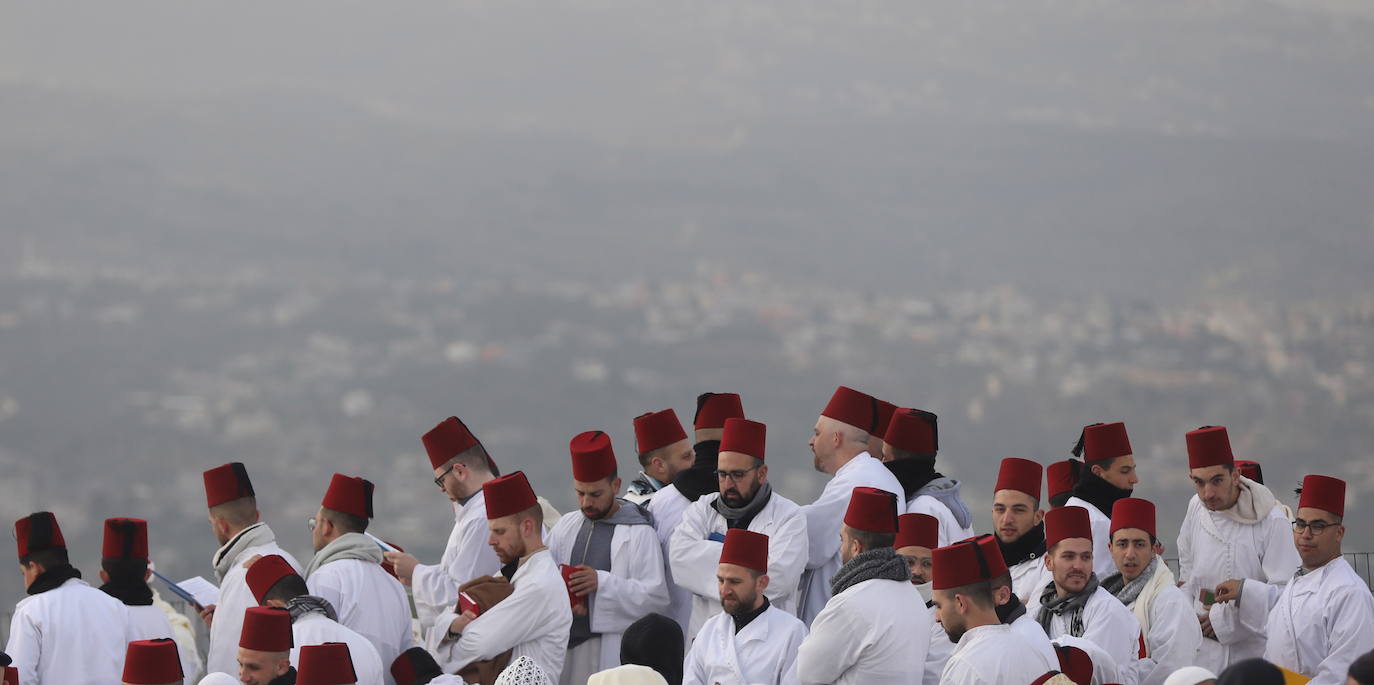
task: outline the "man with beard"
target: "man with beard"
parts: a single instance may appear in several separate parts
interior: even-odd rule
[[[840,555],[844,563],[832,579],[830,600],[816,617],[798,652],[798,675],[801,683],[847,685],[862,683],[917,684],[922,680],[932,616],[918,592],[911,584],[906,562],[891,548],[897,531],[898,497],[889,491],[866,487],[855,487],[840,528]]]
[[[102,581],[101,590],[124,603],[129,609],[129,641],[152,640],[173,636],[173,630],[167,613],[154,603],[154,592],[147,582],[150,576],[147,522],[141,519],[123,518],[112,518],[104,520],[104,529],[100,577]],[[193,642],[188,649],[178,648],[181,670],[187,679],[196,679],[200,666]]]
[[[1050,579],[1043,560],[1046,550],[1043,519],[1045,514],[1040,508],[1041,476],[1042,468],[1038,462],[1014,457],[1001,460],[995,486],[992,513],[995,535],[1002,556],[1009,567],[1013,593],[1024,602],[1040,591]]]
[[[936,415],[922,410],[901,408],[891,415],[882,443],[881,459],[902,485],[907,512],[923,513],[933,516],[940,522],[939,535],[940,546],[972,536],[972,516],[959,494],[960,483],[935,471],[935,461],[938,448],[938,424]]]
[[[624,498],[635,504],[646,504],[658,492],[669,486],[679,473],[692,466],[695,460],[695,453],[674,411],[670,408],[662,411],[645,413],[634,419],[637,452],[641,470],[629,484]]]
[[[575,436],[570,443],[574,488],[580,509],[563,516],[549,533],[549,547],[554,561],[574,568],[568,577],[568,591],[582,600],[574,609],[567,655],[560,682],[564,685],[584,683],[593,673],[619,665],[621,633],[633,622],[648,613],[666,611],[670,600],[665,588],[664,564],[650,513],[639,506],[617,497],[621,484],[609,435],[601,431],[588,431]]]
[[[501,563],[516,569],[509,580],[515,589],[512,594],[479,615],[454,608],[442,613],[427,641],[427,646],[445,673],[455,673],[472,662],[492,659],[508,650],[512,650],[512,661],[526,655],[534,660],[551,680],[556,679],[563,670],[572,618],[568,588],[552,556],[542,541],[543,511],[523,472],[518,471],[484,483],[483,491],[491,545]]]
[[[1102,579],[1101,587],[1116,596],[1135,616],[1141,624],[1144,641],[1137,672],[1139,685],[1161,685],[1176,670],[1192,664],[1202,640],[1200,628],[1191,611],[1191,602],[1176,586],[1173,574],[1160,555],[1161,549],[1155,534],[1156,514],[1154,505],[1146,500],[1135,498],[1117,500],[1113,509],[1111,523],[1111,553],[1118,572]]]
[[[1089,514],[1093,532],[1093,551],[1094,571],[1100,579],[1116,571],[1109,550],[1110,513],[1116,501],[1130,496],[1135,485],[1139,482],[1132,450],[1124,423],[1116,422],[1109,424],[1097,423],[1084,427],[1073,451],[1075,457],[1083,455],[1085,468],[1066,505],[1083,507]]]
[[[707,620],[720,612],[720,587],[713,581],[727,530],[738,529],[754,531],[768,536],[769,565],[764,589],[771,606],[780,611],[794,615],[797,611],[797,588],[807,556],[806,518],[797,504],[773,491],[768,480],[768,467],[765,461],[766,428],[764,424],[744,419],[726,419],[718,456],[720,492],[703,496],[689,507],[671,538],[669,560],[673,576],[682,579],[681,585],[693,593],[692,611],[688,629],[689,641]]]
[[[683,685],[712,685],[718,683],[740,683],[778,685],[797,683],[796,664],[798,648],[806,634],[806,627],[794,616],[773,606],[766,594],[770,581],[768,570],[772,566],[769,535],[735,527],[725,534],[716,571],[719,601],[723,611],[706,621],[686,658],[683,675]],[[723,446],[730,443],[728,422]]]
[[[660,545],[661,555],[665,562],[665,576],[669,598],[668,616],[679,623],[679,627],[685,628],[690,620],[692,609],[692,592],[675,581],[668,559],[672,534],[686,509],[692,501],[682,494],[676,482],[662,486],[642,499],[636,499],[627,493],[626,500],[645,506],[653,516],[653,523]],[[685,465],[690,468],[694,459],[693,449],[680,422],[672,408],[643,414],[634,419],[634,431],[641,464],[660,462]],[[686,471],[676,471],[674,478]]]
[[[1246,578],[1273,586],[1276,590],[1285,585],[1301,562],[1293,540],[1291,525],[1270,489],[1238,474],[1225,427],[1207,426],[1186,434],[1190,478],[1195,490],[1181,526],[1177,543],[1181,589],[1193,604],[1205,639],[1193,663],[1218,673],[1234,662],[1263,655],[1266,640],[1238,626],[1235,602],[1213,602],[1224,593],[1221,585],[1238,586]]]

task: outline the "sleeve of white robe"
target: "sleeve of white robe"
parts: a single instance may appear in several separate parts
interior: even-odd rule
[[[1338,587],[1331,595],[1327,605],[1330,611],[1329,620],[1326,626],[1328,654],[1318,667],[1317,673],[1309,685],[1344,685],[1349,667],[1354,660],[1374,647],[1374,600],[1364,588]]]
[[[839,549],[839,530],[852,489],[835,483],[832,478],[815,502],[801,506],[805,516],[808,541],[808,558],[806,564],[806,569],[818,568],[826,564]]]
[[[681,685],[714,685],[707,681],[707,670],[705,660],[710,657],[705,654],[706,650],[705,640],[695,640],[684,661],[683,676]]]
[[[18,670],[21,685],[31,685],[37,682],[36,675],[40,658],[41,632],[30,613],[22,610],[16,612],[12,618],[9,637],[5,650],[12,660],[11,666]]]
[[[1275,507],[1260,525],[1264,527],[1265,538],[1262,561],[1266,581],[1281,586],[1287,583],[1302,563],[1294,544],[1292,527],[1280,509]]]
[[[1177,538],[1177,548],[1179,569],[1178,578],[1184,584],[1180,587],[1190,601],[1196,599],[1197,595],[1196,589],[1192,588],[1191,578],[1192,562],[1192,542],[1195,523],[1193,519],[1194,510],[1190,503],[1188,507]]]
[[[710,598],[718,595],[716,574],[723,543],[707,539],[713,509],[692,504],[686,509],[677,527],[672,533],[669,546],[669,560],[675,584],[697,595]],[[798,582],[795,578],[791,587],[795,588]]]
[[[1126,674],[1134,673],[1134,665],[1137,660],[1141,628],[1140,623],[1131,615],[1131,621],[1099,620],[1085,620],[1086,625],[1082,637],[1094,643],[1115,660],[1121,662],[1118,667],[1121,673]]]
[[[546,629],[542,618],[547,612],[541,593],[514,593],[493,606],[469,624],[458,639],[450,641],[445,639],[449,625],[457,616],[452,610],[441,613],[435,623],[429,642],[436,645],[430,649],[445,672],[452,673],[475,661],[488,660],[515,646],[528,641]]]
[[[1270,611],[1277,602],[1283,591],[1283,586],[1263,582],[1253,579],[1244,579],[1239,601],[1214,604],[1208,612],[1218,641],[1225,646],[1239,641],[1256,637],[1262,638],[1267,635],[1267,622]]]
[[[770,537],[768,566],[769,584],[764,593],[771,601],[775,601],[797,591],[809,553],[809,545],[806,516],[798,510],[795,515],[782,522]],[[714,569],[710,575],[713,592],[719,592],[715,587]]]
[[[827,685],[833,682],[852,665],[868,629],[866,622],[858,620],[843,606],[837,607],[827,606],[828,611],[824,611],[815,618],[809,634],[798,649],[797,663],[799,680],[804,685]]]
[[[632,623],[650,613],[666,611],[669,601],[660,546],[654,528],[648,525],[617,526],[614,535],[626,537],[624,545],[614,545],[629,562],[628,574],[620,575],[601,570],[597,571],[598,586],[592,608],[591,624],[598,633],[621,633]]]
[[[494,552],[487,543],[488,532],[485,525],[463,526],[458,537],[456,548],[465,552],[451,554],[438,565],[417,565],[412,574],[412,593],[422,625],[428,625],[439,614],[455,604],[459,585],[477,577],[494,573],[501,567]]]
[[[1191,604],[1181,592],[1162,592],[1157,595],[1150,608],[1150,633],[1147,637],[1147,642],[1151,647],[1150,656],[1140,660],[1137,670],[1140,685],[1160,685],[1176,670],[1192,664],[1203,639],[1199,622],[1195,615]]]

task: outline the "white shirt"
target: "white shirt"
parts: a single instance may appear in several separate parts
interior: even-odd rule
[[[827,604],[831,579],[840,567],[839,534],[854,487],[872,487],[896,494],[897,514],[905,513],[904,491],[899,481],[883,464],[865,451],[854,457],[836,472],[814,503],[801,506],[807,520],[808,558],[799,590],[800,619],[809,624]]]
[[[831,598],[812,624],[811,631],[798,650],[798,677],[803,685],[883,683],[887,685],[916,684],[921,683],[929,640],[916,638],[930,635],[932,616],[916,588],[907,581],[875,579],[857,583]]]
[[[1043,655],[1048,663],[1058,664],[1058,657],[1048,636],[1036,619],[1029,610],[1009,624],[1013,634],[1018,636],[1027,644]]]
[[[937,538],[939,546],[946,546],[950,544],[973,536],[974,532],[971,526],[966,527],[959,524],[954,514],[945,503],[930,495],[918,495],[907,501],[905,513],[920,513],[930,515],[938,520],[938,529]],[[898,490],[899,498],[902,491]]]
[[[935,609],[931,607],[932,617],[929,642],[922,681],[926,685],[936,685],[940,680],[945,667],[956,646],[950,639],[942,624],[933,618]]]
[[[1160,589],[1148,606],[1150,627],[1145,636],[1147,657],[1139,660],[1137,666],[1138,682],[1142,685],[1161,685],[1176,670],[1192,665],[1203,639],[1199,623],[1191,603],[1181,590],[1173,586],[1167,586]],[[1127,609],[1135,609],[1133,605],[1127,605]]]
[[[129,618],[128,641],[176,638],[166,611],[155,604],[143,606],[126,606]],[[186,680],[192,680],[197,677],[200,666],[198,656],[194,652],[188,653],[184,645],[178,640],[178,647],[182,669]]]
[[[660,542],[660,552],[665,564],[665,579],[670,600],[667,615],[675,620],[683,630],[685,645],[689,645],[694,635],[689,629],[692,606],[692,592],[679,585],[674,577],[669,563],[671,538],[688,506],[693,503],[674,486],[670,484],[654,493],[647,506],[654,519],[654,527]]]
[[[129,617],[127,607],[120,601],[76,578],[70,578],[60,586],[36,595],[27,596],[16,605],[5,651],[13,660],[12,666],[19,670],[20,685],[105,685],[121,682],[124,659],[127,643],[134,638],[128,636]]]
[[[771,606],[736,634],[733,616],[721,612],[705,622],[685,660],[682,685],[794,685],[798,683],[796,662],[798,649],[807,633],[805,625],[792,615]]]
[[[1093,538],[1093,569],[1100,580],[1117,572],[1113,558],[1110,553],[1110,512],[1104,513],[1093,504],[1076,496],[1072,496],[1066,501],[1064,506],[1076,506],[1084,509],[1088,512]]]
[[[306,581],[311,594],[327,600],[336,610],[339,623],[364,636],[373,644],[383,664],[389,664],[413,644],[410,608],[403,586],[378,564],[360,559],[340,559],[320,565]]]
[[[1350,662],[1374,647],[1374,598],[1366,584],[1343,557],[1338,557],[1320,568],[1292,579],[1279,594],[1265,621],[1265,630],[1268,639],[1264,658],[1280,666],[1312,678],[1313,685],[1344,685]],[[1272,587],[1248,580],[1240,601],[1242,612],[1260,610],[1266,603],[1265,590],[1272,593]]]
[[[427,632],[439,614],[453,607],[457,599],[458,586],[474,578],[498,574],[501,566],[492,548],[487,544],[489,536],[486,517],[484,493],[480,490],[463,505],[453,501],[455,520],[439,565],[417,565],[412,572],[411,581],[412,593],[421,629]]]
[[[266,556],[276,554],[282,556],[297,573],[303,575],[301,567],[294,557],[279,547],[274,540],[270,543],[241,549],[231,563],[230,569],[221,580],[219,599],[210,627],[209,646],[206,658],[206,672],[238,673],[237,651],[245,610],[259,604],[245,581],[247,569],[242,565],[256,555]]]
[[[954,685],[999,685],[1005,683],[1028,683],[1052,670],[1058,670],[1057,658],[1052,665],[1042,652],[1027,643],[1008,625],[994,624],[971,628],[963,635],[946,665],[939,682]]]
[[[709,538],[712,533],[726,534],[728,528],[726,520],[713,505],[719,498],[719,493],[711,493],[703,496],[687,508],[671,539],[669,564],[675,578],[681,579],[679,585],[693,593],[692,609],[689,631],[693,636],[708,619],[722,612],[716,575],[723,543]],[[768,586],[764,592],[775,609],[794,615],[797,611],[797,589],[808,553],[805,516],[797,504],[773,491],[768,501],[750,522],[746,529],[769,536]]]
[[[1134,664],[1138,657],[1141,625],[1134,615],[1112,594],[1098,586],[1082,610],[1083,633],[1080,637],[1094,643],[1112,658],[1125,671],[1134,672]],[[1069,624],[1066,615],[1054,615],[1051,620],[1047,634],[1053,640],[1069,635]],[[1038,617],[1039,601],[1032,605],[1028,605],[1027,610],[1034,618]]]
[[[289,656],[292,665],[297,667],[300,648],[304,646],[318,645],[328,642],[343,642],[348,646],[358,685],[383,685],[385,675],[389,675],[376,649],[367,638],[320,613],[310,612],[293,621],[292,628],[294,645]]]
[[[1012,585],[1013,593],[1025,604],[1029,605],[1033,595],[1037,604],[1039,595],[1048,584],[1053,581],[1053,575],[1045,565],[1044,556],[1040,555],[1010,567],[1009,571],[1012,577]]]

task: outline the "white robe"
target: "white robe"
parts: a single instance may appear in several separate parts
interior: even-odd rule
[[[1013,621],[1009,626],[1014,634],[1019,636],[1025,642],[1043,655],[1048,663],[1057,664],[1058,658],[1050,639],[1033,615],[1028,611]]]
[[[306,581],[311,594],[329,601],[337,612],[339,623],[362,635],[372,643],[383,663],[388,665],[413,644],[410,608],[403,586],[378,564],[358,559],[340,559],[320,565]],[[386,681],[392,682],[388,672]]]
[[[1064,506],[1078,506],[1088,511],[1093,538],[1093,569],[1100,580],[1117,572],[1113,558],[1110,553],[1110,512],[1103,512],[1091,503],[1076,496],[1072,496],[1066,501]]]
[[[1160,589],[1150,602],[1148,608],[1149,628],[1145,635],[1146,657],[1139,660],[1136,668],[1140,685],[1162,685],[1169,675],[1181,668],[1192,665],[1203,639],[1199,623],[1186,596],[1177,587],[1170,585]],[[1126,607],[1134,612],[1134,603]]]
[[[716,574],[723,543],[708,538],[711,533],[725,534],[728,528],[726,519],[713,507],[720,494],[712,493],[703,496],[687,508],[671,539],[669,564],[675,578],[681,579],[679,585],[693,593],[689,632],[694,635],[708,619],[722,612]],[[764,506],[750,522],[746,529],[768,535],[768,568],[769,584],[764,593],[774,608],[795,616],[797,612],[797,590],[808,553],[805,516],[797,504],[774,492]]]
[[[917,495],[906,502],[905,513],[920,513],[930,515],[938,520],[938,530],[937,535],[938,545],[943,547],[955,542],[966,539],[975,535],[971,525],[967,527],[960,526],[953,513],[945,503],[930,495]]]
[[[552,681],[557,681],[563,669],[572,619],[567,587],[549,550],[541,549],[525,558],[511,579],[514,592],[470,622],[457,640],[446,640],[446,629],[457,616],[450,608],[437,618],[425,645],[445,672],[453,673],[473,662],[491,659],[513,648],[512,660],[527,655],[540,666]]]
[[[1093,666],[1091,681],[1081,685],[1110,685],[1120,683],[1133,683],[1134,669],[1127,671],[1122,668],[1112,656],[1091,640],[1080,637],[1074,637],[1066,634],[1055,638],[1052,645],[1060,646],[1077,647],[1087,655]],[[1056,655],[1056,664],[1058,659]]]
[[[486,517],[484,493],[480,490],[464,504],[453,502],[455,520],[439,565],[417,565],[412,572],[411,580],[412,594],[421,628],[426,634],[438,615],[455,605],[459,585],[475,578],[497,574],[501,566],[492,548],[487,544],[489,536]]]
[[[1028,644],[1009,625],[993,624],[972,628],[963,635],[946,665],[939,682],[954,685],[999,685],[1005,683],[1029,683],[1051,670],[1058,670],[1057,660],[1052,664],[1048,662],[1043,652]]]
[[[935,685],[939,682],[945,667],[956,646],[950,639],[942,624],[933,618],[935,609],[931,607],[932,617],[930,635],[922,681],[923,685]]]
[[[155,604],[140,606],[127,606],[129,618],[128,641],[176,638],[166,611]],[[187,681],[197,679],[200,666],[198,656],[194,651],[194,644],[191,645],[192,650],[189,654],[185,645],[178,640],[178,649],[183,673]]]
[[[929,635],[933,618],[916,588],[906,581],[875,579],[857,583],[831,598],[812,624],[811,631],[798,650],[798,677],[804,685],[836,684],[841,685],[880,683],[888,685],[916,685],[922,681],[929,640],[916,638]]]
[[[807,520],[808,558],[799,589],[799,618],[809,625],[826,605],[830,597],[830,581],[840,567],[839,534],[852,492],[855,487],[872,487],[896,494],[898,515],[905,513],[904,490],[895,476],[878,460],[863,451],[836,471],[815,502],[801,506]]]
[[[302,568],[293,556],[283,550],[273,541],[269,543],[241,549],[231,562],[230,568],[221,581],[218,602],[210,628],[209,645],[206,657],[206,672],[238,673],[237,651],[245,610],[259,605],[247,584],[245,562],[257,555],[266,556],[276,554],[282,556],[297,573],[303,575]]]
[[[796,664],[798,648],[807,634],[805,625],[792,615],[771,606],[736,634],[733,617],[722,612],[705,622],[685,660],[682,685],[796,685],[798,681]]]
[[[647,525],[615,525],[611,541],[611,570],[597,570],[598,589],[589,596],[591,633],[600,636],[600,656],[591,672],[580,676],[574,681],[580,683],[593,673],[620,665],[620,649],[621,635],[630,624],[650,613],[667,611],[670,597],[665,592],[664,564],[655,528]],[[549,534],[547,544],[556,564],[570,564],[576,536],[586,518],[579,509],[564,515]]]
[[[654,518],[654,527],[660,543],[660,550],[665,566],[664,570],[666,586],[670,600],[666,615],[678,622],[684,633],[684,645],[689,647],[694,634],[689,630],[693,593],[677,583],[669,563],[671,538],[687,508],[692,504],[674,485],[669,485],[653,493],[653,497],[649,500],[648,509]]]
[[[105,685],[121,682],[126,646],[133,638],[129,636],[129,611],[123,603],[79,579],[72,578],[57,587],[39,594],[27,596],[17,603],[12,617],[8,641],[4,651],[13,659],[12,666],[19,670],[20,685]]]
[[[1012,566],[1009,570],[1012,577],[1012,588],[1013,592],[1023,604],[1029,605],[1033,596],[1038,600],[1038,595],[1053,579],[1052,573],[1046,568],[1043,556],[1038,556]]]
[[[382,685],[389,672],[389,664],[384,667],[378,652],[367,638],[319,613],[311,612],[293,621],[292,628],[294,645],[289,656],[292,666],[298,666],[299,649],[304,646],[318,645],[328,642],[343,642],[348,646],[358,685]]]
[[[1135,681],[1125,674],[1133,675],[1135,670],[1134,664],[1138,658],[1141,626],[1135,616],[1112,594],[1098,586],[1083,608],[1082,619],[1084,628],[1082,638],[1094,643],[1113,659],[1123,673],[1121,677],[1130,683]],[[1064,615],[1052,616],[1048,633],[1052,641],[1069,634],[1069,624]],[[1037,618],[1040,606],[1038,600],[1034,606],[1028,604],[1027,609],[1033,620]]]

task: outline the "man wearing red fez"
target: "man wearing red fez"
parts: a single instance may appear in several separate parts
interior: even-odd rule
[[[681,585],[693,594],[692,609],[686,633],[693,636],[708,619],[720,612],[719,589],[713,580],[727,530],[744,529],[768,536],[770,554],[766,594],[772,606],[794,616],[797,612],[797,589],[808,553],[805,518],[800,506],[772,490],[765,460],[766,427],[762,423],[741,419],[727,419],[718,455],[719,492],[706,495],[689,506],[672,535],[668,561],[674,578],[682,578]]]
[[[959,481],[945,476],[935,470],[935,461],[938,448],[938,431],[937,416],[933,413],[917,409],[899,408],[892,413],[887,426],[881,457],[885,465],[900,482],[906,503],[906,511],[934,516],[939,522],[939,544],[943,545],[972,536],[972,515],[961,498]]]
[[[705,471],[706,478],[694,485],[700,485],[700,491],[689,492],[684,489],[684,494],[694,501],[702,494],[715,491],[714,471],[717,465],[717,457],[725,420],[732,418],[746,418],[743,410],[740,396],[735,393],[721,393],[707,392],[697,396],[696,409],[693,421],[695,462],[693,472]]]
[[[273,531],[260,517],[254,490],[244,465],[235,461],[203,472],[210,526],[220,547],[212,557],[215,577],[220,586],[218,606],[204,607],[202,616],[210,626],[209,646],[206,656],[206,672],[232,673],[237,668],[235,658],[237,642],[245,609],[256,604],[245,582],[245,562],[254,557],[275,554],[283,556],[296,570],[301,568],[298,562],[278,545]]]
[[[906,513],[898,517],[898,532],[893,544],[895,551],[906,560],[911,578],[911,583],[921,591],[923,598],[929,598],[932,567],[932,550],[938,547],[938,533],[939,521],[929,514],[919,513]]]
[[[1014,594],[1023,601],[1038,593],[1051,579],[1043,561],[1046,551],[1043,519],[1044,515],[1040,502],[1042,466],[1035,461],[1013,457],[1001,460],[994,492],[992,515],[995,536],[1002,556],[1009,568]]]
[[[1084,457],[1084,467],[1065,506],[1079,506],[1088,511],[1093,530],[1094,552],[1094,571],[1100,579],[1116,571],[1109,549],[1110,516],[1114,502],[1130,496],[1138,480],[1132,448],[1123,422],[1096,423],[1083,428],[1072,454]]]
[[[352,663],[349,645],[341,643],[325,643],[317,645],[311,645],[301,648],[296,685],[357,685],[362,682],[355,673]]]
[[[236,654],[236,672],[242,685],[293,685],[296,681],[297,672],[293,666],[291,657],[294,646],[290,613],[283,608],[254,606],[247,609],[240,621],[242,626]]]
[[[570,443],[573,483],[580,510],[565,514],[549,532],[548,544],[555,562],[577,569],[569,574],[568,590],[586,601],[573,608],[573,621],[561,683],[584,683],[592,673],[619,665],[620,636],[629,624],[648,613],[667,611],[669,604],[661,547],[648,510],[618,497],[621,484],[609,435],[601,431],[588,431],[575,436]]]
[[[1237,472],[1226,427],[1206,426],[1186,434],[1189,474],[1196,494],[1190,499],[1177,539],[1180,587],[1192,603],[1205,639],[1193,664],[1218,673],[1234,662],[1262,656],[1266,640],[1240,628],[1235,604],[1215,600],[1233,595],[1246,578],[1273,585],[1276,595],[1301,563],[1283,506],[1266,486],[1243,477]]]
[[[100,576],[102,581],[101,590],[124,603],[129,609],[129,640],[152,640],[175,635],[171,620],[172,615],[184,622],[183,617],[164,602],[156,601],[156,594],[147,582],[150,577],[148,531],[147,522],[141,519],[123,518],[105,519]],[[183,631],[183,635],[177,635],[181,662],[181,671],[187,679],[195,679],[200,675],[201,663],[196,649],[194,633]]]
[[[868,450],[871,455],[883,459],[885,443],[884,438],[891,420],[898,408],[893,404],[881,399],[875,398],[877,405],[878,417],[875,430],[871,431],[869,437]]]
[[[798,678],[802,684],[921,683],[933,618],[920,593],[911,584],[907,562],[892,549],[898,529],[899,498],[890,491],[859,486],[853,490],[841,523],[840,552],[843,563],[831,580],[830,599],[812,623],[811,630],[798,651]]]
[[[494,462],[478,439],[458,417],[448,417],[422,436],[422,442],[433,471],[434,483],[449,502],[454,514],[454,521],[440,562],[436,564],[419,564],[417,558],[405,552],[387,551],[384,556],[393,567],[398,580],[410,588],[423,634],[428,635],[438,616],[452,606],[460,585],[475,578],[497,574],[500,568],[495,554],[486,543],[488,534],[483,485],[498,475]]]
[[[84,583],[80,572],[70,565],[66,545],[56,517],[51,512],[38,512],[15,521],[14,530],[19,564],[27,596],[14,607],[6,651],[22,678],[24,685],[104,685],[119,682],[127,640],[128,611],[124,603]]]
[[[1159,553],[1161,549],[1156,536],[1156,515],[1153,503],[1136,497],[1117,500],[1113,509],[1110,528],[1111,542],[1110,550],[1117,572],[1102,579],[1101,587],[1116,596],[1135,616],[1142,626],[1144,642],[1137,668],[1139,685],[1161,685],[1174,671],[1192,664],[1203,638],[1189,599],[1176,585],[1174,576]]]
[[[524,473],[517,471],[489,481],[483,486],[489,533],[488,540],[503,566],[503,573],[514,569],[509,581],[514,588],[512,594],[479,614],[455,606],[440,615],[426,641],[426,647],[446,673],[456,673],[473,662],[492,659],[512,649],[512,663],[523,655],[533,659],[552,681],[563,672],[573,615],[569,589],[550,550],[545,546],[542,535],[544,512]]]
[[[1073,489],[1079,480],[1083,466],[1082,462],[1072,458],[1050,464],[1045,468],[1046,484],[1046,492],[1051,509],[1064,506],[1068,499],[1073,496]]]
[[[634,418],[635,443],[641,470],[628,486],[624,499],[636,504],[645,504],[659,491],[671,484],[679,473],[692,466],[695,460],[695,452],[675,412],[671,408],[660,411],[646,413]]]
[[[726,682],[749,683],[775,683],[796,682],[797,649],[808,631],[799,619],[773,605],[766,592],[772,583],[768,572],[772,565],[771,542],[768,535],[736,527],[726,533],[723,544],[717,545],[719,561],[713,573],[718,587],[718,603],[724,609],[705,622],[686,657],[683,672],[683,685],[709,685]]]
[[[830,596],[830,582],[842,562],[836,544],[851,492],[857,487],[877,488],[898,495],[903,492],[900,482],[878,459],[867,451],[869,433],[877,430],[879,415],[877,399],[842,385],[835,392],[816,422],[810,442],[816,470],[831,476],[818,498],[802,507],[807,519],[808,557],[800,588],[800,619],[809,624],[824,607]],[[905,500],[898,496],[898,514],[905,513]]]
[[[388,664],[413,644],[409,601],[400,582],[382,568],[383,550],[377,539],[366,533],[373,511],[373,485],[369,480],[335,473],[320,506],[312,520],[312,541],[315,554],[304,571],[310,594],[327,600],[336,610],[339,622],[367,638],[376,649],[383,664]]]
[[[127,646],[122,679],[122,685],[181,685],[185,682],[181,664],[181,659],[176,642],[169,638],[130,641]]]
[[[1085,639],[1097,645],[1129,674],[1137,658],[1142,627],[1132,613],[1113,595],[1100,587],[1098,578],[1093,571],[1093,550],[1092,529],[1088,513],[1083,507],[1066,506],[1049,512],[1045,516],[1048,552],[1044,560],[1054,579],[1041,591],[1027,600],[1027,605],[1052,641],[1062,636]]]

